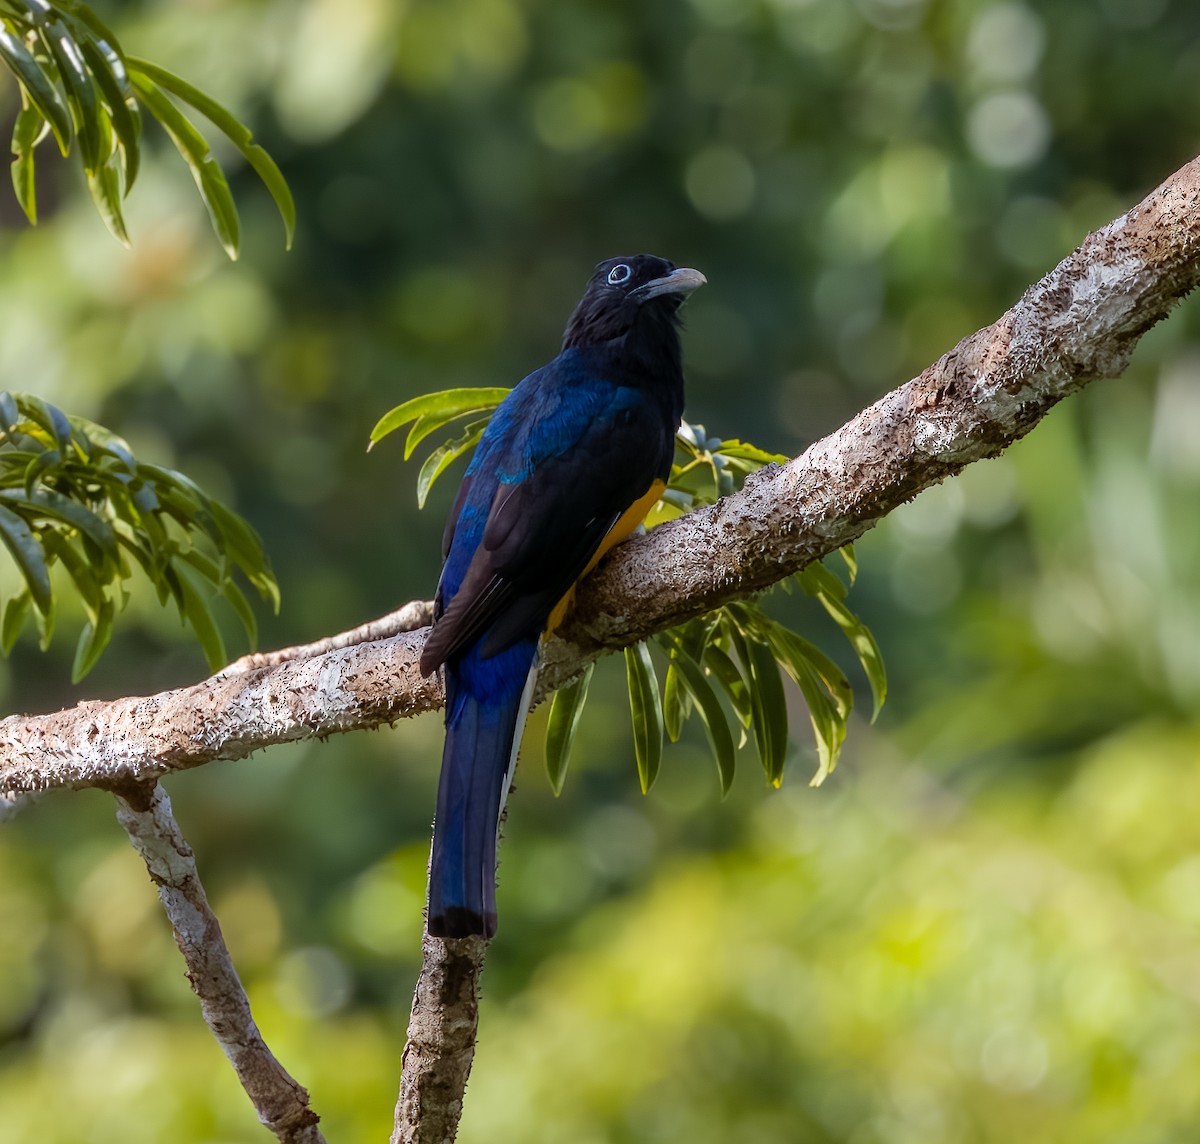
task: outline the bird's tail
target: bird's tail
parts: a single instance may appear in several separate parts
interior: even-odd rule
[[[522,689],[507,697],[485,703],[465,693],[448,694],[448,714],[431,855],[427,923],[429,935],[456,938],[477,935],[492,938],[497,928],[496,899],[496,848],[499,819],[504,806],[537,673],[536,659]],[[448,693],[453,688],[447,671]]]

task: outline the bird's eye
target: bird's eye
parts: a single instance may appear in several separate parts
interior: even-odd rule
[[[631,268],[626,264],[619,264],[610,271],[607,279],[610,284],[617,285],[625,283],[631,277]]]

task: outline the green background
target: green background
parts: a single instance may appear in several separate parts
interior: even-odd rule
[[[44,158],[38,230],[0,193],[0,377],[124,434],[140,457],[184,470],[262,531],[284,590],[281,616],[262,616],[262,647],[319,638],[432,592],[450,478],[420,515],[398,438],[364,453],[371,425],[394,403],[439,387],[510,384],[549,357],[593,263],[647,249],[709,276],[687,309],[688,419],[792,455],[1002,312],[1032,280],[1195,154],[1200,136],[1200,9],[1184,0],[647,0],[196,0],[103,7],[129,50],[178,71],[244,116],[282,165],[301,211],[295,251],[285,254],[275,209],[251,172],[229,163],[246,230],[242,262],[226,263],[183,166],[160,137],[129,201],[132,251],[115,244],[94,214],[75,164]],[[600,664],[564,796],[548,791],[534,714],[502,855],[499,932],[485,974],[480,1044],[460,1139],[467,1142],[845,1142],[849,1144],[1166,1144],[1200,1137],[1200,725],[1200,310],[1188,302],[1141,343],[1129,372],[1060,405],[1022,444],[899,510],[861,541],[854,604],[882,641],[893,690],[876,726],[856,718],[839,771],[818,791],[800,696],[789,691],[795,740],[783,791],[769,790],[749,747],[726,801],[698,728],[668,750],[656,789],[638,794],[619,659]],[[391,730],[290,746],[168,782],[268,1042],[311,1093],[332,1143],[386,1139],[418,956],[424,868],[440,744],[440,719],[431,715]],[[17,1142],[249,1142],[267,1138],[200,1019],[154,893],[100,791],[46,796],[0,831],[0,1138]],[[148,589],[136,595],[93,675],[71,688],[69,629],[46,657],[24,642],[0,671],[3,709],[22,712],[187,683],[204,675],[202,658]],[[776,594],[768,606],[843,658],[835,629],[802,599]]]

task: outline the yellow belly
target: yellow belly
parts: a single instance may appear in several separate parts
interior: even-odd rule
[[[580,580],[592,571],[607,552],[627,537],[640,525],[665,489],[665,482],[656,479],[644,495],[626,510],[605,536],[581,575]],[[546,629],[547,634],[553,632],[562,622],[574,601],[576,585],[572,585],[552,611]]]

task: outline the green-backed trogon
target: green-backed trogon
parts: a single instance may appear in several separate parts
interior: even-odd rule
[[[639,525],[666,485],[683,405],[683,382],[678,324],[678,306],[705,278],[698,272],[650,255],[613,258],[599,264],[567,325],[560,355],[522,380],[496,409],[476,448],[451,511],[443,541],[445,560],[435,599],[435,619],[420,660],[423,674],[445,665],[446,735],[433,836],[427,920],[429,934],[447,937],[494,934],[497,830],[537,672],[539,640],[565,615],[576,583],[607,551]]]

